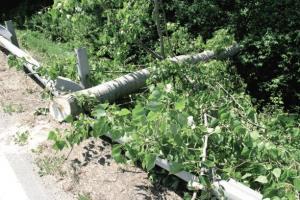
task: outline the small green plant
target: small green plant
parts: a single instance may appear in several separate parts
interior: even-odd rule
[[[24,112],[24,109],[22,105],[18,104],[17,105],[10,103],[6,104],[2,104],[3,112],[6,113],[10,114],[15,113],[19,113]]]
[[[17,132],[14,138],[15,145],[16,144],[20,145],[22,146],[27,144],[29,139],[30,135],[29,131],[25,131],[23,132]]]
[[[64,173],[61,171],[61,167],[65,160],[65,158],[63,157],[54,156],[52,157],[46,156],[42,158],[38,158],[36,161],[36,163],[39,169],[39,172],[38,172],[40,176],[51,175],[53,175],[57,173],[57,172],[62,175]]]
[[[35,110],[34,115],[38,115],[36,116],[41,115],[47,115],[49,113],[49,109],[47,108],[39,108]]]
[[[39,155],[44,151],[46,147],[44,145],[40,144],[41,145],[37,145],[39,146],[34,149],[31,149],[31,152],[36,154]]]
[[[90,194],[86,193],[82,193],[84,194],[79,194],[77,199],[80,200],[91,200]]]
[[[13,67],[17,69],[18,70],[22,70],[24,65],[25,59],[21,59],[16,57],[17,56],[10,55],[8,56],[8,60],[7,62],[9,66],[10,67],[12,68]]]
[[[45,100],[51,100],[52,98],[51,92],[49,90],[45,89],[41,92],[41,98]]]

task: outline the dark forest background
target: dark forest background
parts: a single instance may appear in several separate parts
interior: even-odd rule
[[[53,4],[53,0],[9,0],[2,4],[0,8],[0,21],[2,22],[10,19],[15,21],[18,25],[22,26],[22,25],[26,18],[28,18],[38,10],[42,9],[49,6]]]

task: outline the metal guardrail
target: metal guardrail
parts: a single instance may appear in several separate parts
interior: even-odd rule
[[[0,25],[0,35],[9,40],[11,40],[12,35],[4,26]]]

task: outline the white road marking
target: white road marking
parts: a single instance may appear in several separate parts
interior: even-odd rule
[[[10,165],[6,157],[3,153],[0,152],[0,200],[29,200],[28,196],[27,195],[13,170]]]

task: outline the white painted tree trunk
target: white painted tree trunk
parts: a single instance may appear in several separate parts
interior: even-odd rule
[[[80,95],[93,96],[97,97],[98,100],[103,101],[107,101],[112,102],[117,99],[123,96],[133,93],[137,90],[141,88],[146,86],[146,81],[150,74],[149,70],[144,69],[139,71],[125,75],[114,80],[106,82],[97,86],[84,90],[79,91],[71,94],[55,98],[50,104],[50,113],[56,120],[61,121],[65,120],[69,115],[75,116],[81,111],[76,102],[76,96]]]
[[[132,73],[126,75],[111,81],[102,84],[91,88],[70,94],[60,97],[55,98],[50,104],[50,113],[56,120],[61,121],[65,120],[69,115],[75,116],[75,115],[79,114],[81,110],[78,107],[76,101],[76,95],[82,95],[95,96],[98,100],[102,101],[107,101],[112,102],[121,97],[133,93],[139,89],[146,86],[146,81],[150,74],[149,69],[144,69],[139,71]],[[167,59],[175,63],[182,63],[187,62],[196,63],[202,61],[207,61],[211,59],[223,59],[235,55],[239,50],[239,45],[233,45],[233,46],[226,48],[226,50],[220,53],[215,53],[212,51],[205,51],[199,54],[179,56]]]

